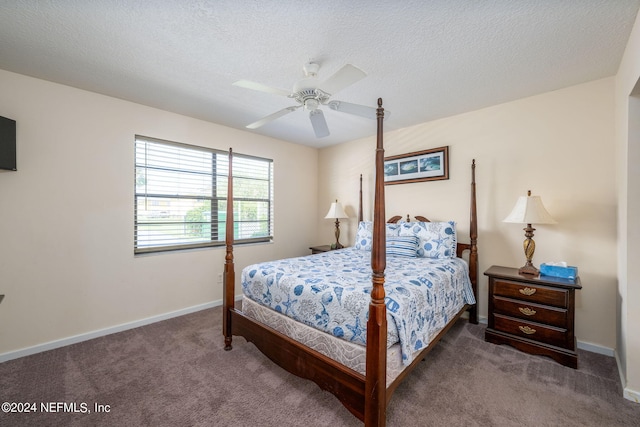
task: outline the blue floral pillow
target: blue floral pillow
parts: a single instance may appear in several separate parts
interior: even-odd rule
[[[354,246],[356,249],[370,251],[372,250],[372,235],[373,223],[370,221],[360,221],[356,235]],[[400,231],[400,224],[386,224],[386,236],[398,236]]]
[[[414,258],[417,257],[418,236],[388,236],[386,239],[386,253],[391,256],[412,257]]]
[[[354,246],[356,249],[370,251],[372,250],[372,222],[368,221],[360,221],[356,235]]]
[[[457,242],[456,229],[456,225],[454,221],[446,222],[422,222],[400,223],[400,236],[411,236],[413,235],[418,237],[418,243],[417,256],[429,258],[452,258],[456,256],[456,248]]]

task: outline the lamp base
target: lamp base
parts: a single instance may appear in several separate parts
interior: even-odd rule
[[[533,228],[531,224],[527,224],[527,228],[524,228],[525,234],[525,239],[523,243],[524,253],[525,251],[526,262],[524,266],[519,269],[519,274],[530,276],[534,277],[539,275],[539,271],[532,263],[532,261],[535,249],[535,242],[533,239],[535,229]]]
[[[523,275],[534,276],[538,276],[539,274],[539,270],[531,264],[527,263],[518,270],[519,274]]]
[[[339,223],[339,219],[336,218],[335,225],[335,233],[336,243],[331,245],[331,248],[334,249],[342,249],[343,247],[343,245],[339,243],[340,232]]]

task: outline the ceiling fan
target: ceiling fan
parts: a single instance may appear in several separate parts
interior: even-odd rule
[[[331,96],[362,79],[366,76],[365,72],[350,64],[344,66],[331,76],[320,83],[317,76],[320,67],[318,63],[308,62],[303,67],[305,77],[294,84],[292,91],[272,87],[246,80],[239,80],[232,84],[236,86],[283,96],[293,99],[299,104],[282,109],[246,126],[250,129],[256,129],[276,119],[301,108],[309,112],[309,117],[317,139],[330,135],[326,120],[320,106],[325,105],[333,110],[376,120],[376,108],[334,100],[330,100]]]

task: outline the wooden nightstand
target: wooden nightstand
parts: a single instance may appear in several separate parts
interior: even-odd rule
[[[316,246],[308,248],[312,251],[312,254],[316,254],[330,251],[331,250],[332,250],[330,245],[319,245],[321,246]]]
[[[577,368],[576,340],[574,335],[575,301],[575,290],[582,288],[579,277],[574,280],[545,276],[532,276],[520,275],[517,268],[493,266],[483,273],[489,278],[488,324],[485,334],[485,341],[497,344],[508,344],[526,353],[549,356],[560,363],[573,368]]]

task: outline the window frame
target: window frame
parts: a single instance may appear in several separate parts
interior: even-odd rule
[[[225,245],[226,217],[221,223],[218,215],[221,211],[226,213],[228,166],[227,159],[224,171],[217,171],[218,164],[214,156],[223,156],[228,159],[229,151],[165,140],[136,134],[134,138],[134,243],[134,255],[140,254],[175,251],[200,248],[221,247]],[[143,164],[139,163],[138,154],[138,143],[150,143],[211,154],[211,170],[203,174],[211,177],[211,195],[201,197],[173,194],[154,194],[147,191],[148,169],[160,170],[156,167],[150,167],[146,158]],[[273,243],[274,213],[274,176],[273,159],[238,153],[234,150],[232,154],[234,165],[233,171],[234,187],[233,196],[234,212],[242,212],[236,205],[244,203],[266,203],[266,220],[245,220],[234,215],[234,245],[258,243]],[[189,243],[146,245],[140,246],[139,232],[142,227],[155,224],[182,224],[182,228],[186,231],[189,221],[185,221],[157,222],[141,220],[138,214],[139,204],[139,198],[173,199],[184,200],[206,200],[210,202],[209,224],[211,231],[209,235],[209,240]],[[267,182],[268,192],[267,198],[251,197],[238,194],[240,190],[236,184],[238,179],[259,179]],[[242,176],[242,169],[237,169],[236,165],[242,159],[253,161],[264,162],[267,169],[267,179]],[[236,238],[243,222],[255,224],[266,223],[267,232],[265,236],[246,238]],[[139,192],[138,187],[138,180],[139,168],[145,168],[145,191]],[[173,169],[167,167],[166,171],[188,175],[186,171],[180,171],[177,167]],[[217,187],[223,191],[223,195],[217,196]],[[220,209],[220,204],[224,205],[224,209]],[[196,222],[201,225],[205,222]],[[214,209],[214,203],[218,208]]]

